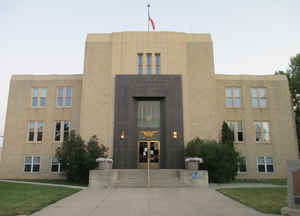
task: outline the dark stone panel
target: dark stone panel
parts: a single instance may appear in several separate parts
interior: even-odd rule
[[[138,135],[137,126],[137,100],[160,100],[161,107],[160,140],[160,156],[161,154],[160,168],[169,168],[179,169],[184,167],[184,151],[183,128],[183,116],[182,93],[182,86],[181,75],[117,75],[115,81],[115,111],[114,134],[114,149],[113,153],[114,161],[114,168],[123,169],[121,168],[132,169],[137,168],[137,139]],[[177,131],[179,136],[177,140],[173,139],[172,134],[173,130]],[[125,132],[125,139],[120,141],[120,134],[123,129]]]

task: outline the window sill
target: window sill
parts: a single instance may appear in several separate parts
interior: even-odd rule
[[[271,145],[271,142],[256,142],[256,144],[269,145]]]
[[[71,109],[73,107],[71,106],[64,106],[60,107],[56,106],[56,109]]]
[[[40,171],[36,172],[28,172],[22,171],[26,174],[33,174],[40,173]]]
[[[226,109],[231,110],[229,109],[234,110],[242,109],[242,107],[231,107],[225,106]]]
[[[42,109],[40,110],[47,109],[47,107],[46,106],[40,107],[36,106],[38,107],[34,107],[32,106],[29,108],[34,109],[38,109],[36,110]]]
[[[32,142],[28,141],[25,143],[30,144],[42,144],[43,142],[44,141],[38,142],[36,141]]]
[[[263,175],[272,175],[276,172],[272,171],[274,172],[258,172],[258,174]]]

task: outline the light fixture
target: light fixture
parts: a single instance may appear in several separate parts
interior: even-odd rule
[[[172,135],[174,139],[178,139],[178,133],[175,129],[172,134]]]
[[[125,139],[125,134],[124,130],[122,130],[120,136],[121,141],[122,140]]]

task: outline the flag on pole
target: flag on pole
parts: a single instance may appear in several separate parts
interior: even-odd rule
[[[149,16],[149,20],[151,23],[153,31],[154,29],[155,31],[155,24],[153,19]]]
[[[148,32],[149,30],[149,22],[150,22],[152,26],[152,30],[155,30],[155,24],[153,19],[151,18],[150,13],[150,4],[147,5],[148,9]]]

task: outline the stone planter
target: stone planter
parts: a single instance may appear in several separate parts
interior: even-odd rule
[[[198,170],[198,165],[201,163],[203,163],[203,159],[202,158],[198,158],[194,157],[196,158],[186,158],[185,161],[185,169],[190,170]]]
[[[109,158],[97,158],[96,161],[98,164],[98,165],[97,169],[100,170],[105,170],[112,169],[112,166],[113,160]]]

